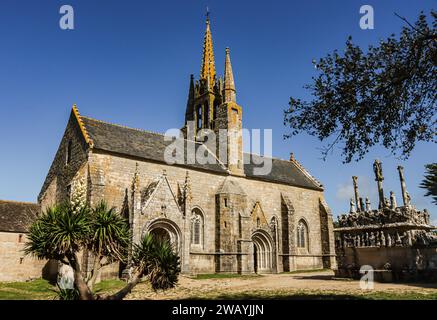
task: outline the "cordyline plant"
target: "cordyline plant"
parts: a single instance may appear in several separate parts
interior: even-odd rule
[[[179,259],[169,242],[160,240],[147,233],[139,244],[130,244],[130,231],[127,221],[113,208],[108,208],[105,202],[101,202],[95,207],[91,209],[87,206],[79,206],[69,203],[54,206],[47,209],[30,227],[28,241],[25,248],[25,253],[41,259],[54,259],[70,266],[74,272],[74,285],[78,292],[80,300],[122,300],[142,278],[147,277],[154,289],[166,289],[174,287],[177,282],[180,270],[179,265]],[[128,247],[132,247],[132,274],[126,286],[118,292],[112,295],[98,295],[93,292],[94,285],[100,270],[105,266],[115,262],[127,263]],[[90,252],[94,258],[92,268],[88,276],[84,278],[78,254],[85,251]]]

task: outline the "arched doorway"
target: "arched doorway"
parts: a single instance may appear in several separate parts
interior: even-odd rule
[[[170,220],[166,219],[159,219],[154,221],[147,227],[145,231],[153,235],[159,239],[163,240],[168,241],[173,245],[175,251],[180,255],[181,245],[181,233],[179,227],[175,223]]]
[[[157,239],[161,241],[171,242],[171,238],[170,235],[166,229],[159,227],[152,229],[150,233]]]
[[[257,273],[271,273],[273,264],[273,252],[272,241],[270,235],[266,232],[262,230],[258,230],[253,233],[252,238],[253,243],[254,247],[254,271]]]

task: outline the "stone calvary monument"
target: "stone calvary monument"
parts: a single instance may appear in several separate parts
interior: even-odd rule
[[[382,183],[384,179],[382,171],[382,163],[376,159],[373,166],[378,189],[379,201],[377,209],[372,210],[368,197],[364,200],[359,194],[357,176],[352,177],[354,189],[354,198],[350,202],[350,212],[339,216],[336,226],[334,230],[338,268],[336,275],[342,277],[349,277],[356,278],[360,277],[360,266],[370,265],[374,270],[375,280],[383,281],[406,280],[433,279],[437,278],[437,236],[432,230],[436,228],[430,224],[429,214],[426,209],[420,211],[413,206],[406,185],[402,166],[398,166],[403,202],[403,206],[398,206],[394,192],[390,192],[389,198],[385,197]]]

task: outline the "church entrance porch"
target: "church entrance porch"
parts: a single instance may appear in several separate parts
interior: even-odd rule
[[[262,230],[258,230],[253,233],[252,238],[254,248],[253,249],[253,264],[255,273],[272,273],[273,269],[273,249],[272,242],[271,238],[269,234]]]
[[[167,230],[163,228],[157,227],[150,232],[153,236],[153,237],[161,242],[167,242],[171,243],[171,239],[170,235]]]
[[[181,235],[180,231],[178,227],[175,223],[170,220],[166,219],[159,219],[154,221],[148,226],[147,231],[149,233],[160,240],[167,241],[172,245],[175,251],[180,255],[181,247]]]

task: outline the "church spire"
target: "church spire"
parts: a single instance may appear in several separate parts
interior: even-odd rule
[[[230,52],[229,48],[226,48],[225,68],[224,75],[224,101],[227,102],[236,102],[236,93],[234,80],[231,62],[230,57]]]
[[[216,78],[216,73],[215,66],[213,49],[212,36],[210,28],[209,12],[208,11],[206,22],[206,29],[204,38],[203,51],[202,63],[200,75],[200,78],[207,80],[209,77],[210,85],[214,85]]]
[[[189,121],[187,120],[192,120],[190,117],[194,111],[194,103],[195,95],[194,80],[194,76],[195,75],[191,74],[190,79],[189,91],[187,103],[186,112],[185,117],[187,118],[184,120]]]

